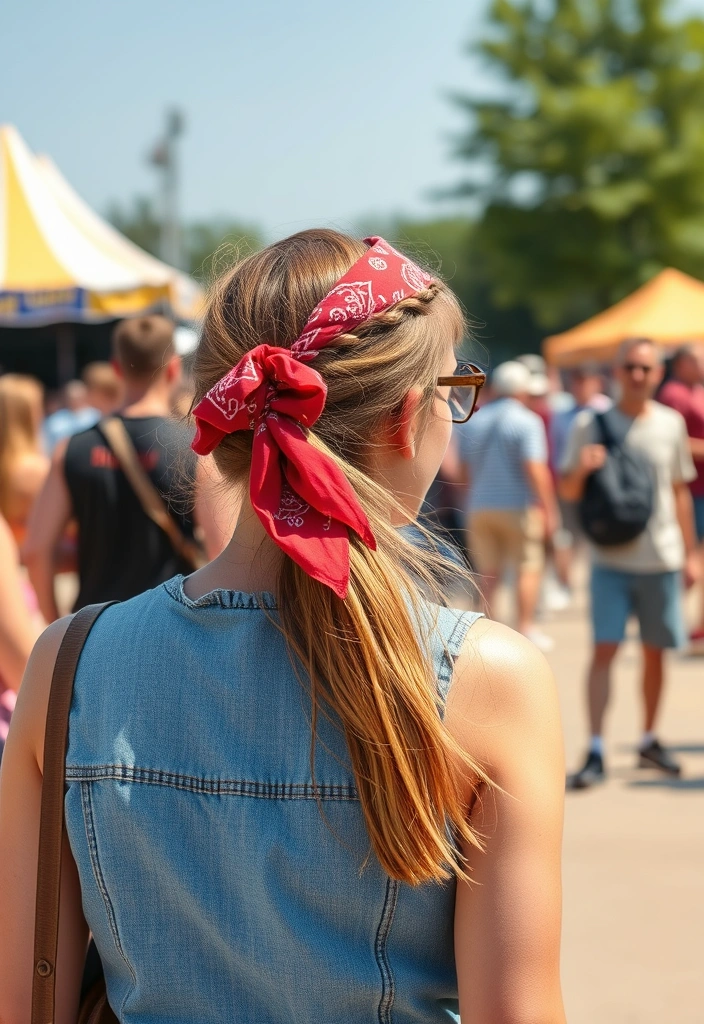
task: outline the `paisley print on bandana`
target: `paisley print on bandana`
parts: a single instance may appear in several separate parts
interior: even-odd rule
[[[273,518],[281,521],[285,521],[290,526],[301,528],[305,522],[305,516],[310,511],[310,506],[303,502],[291,489],[288,485],[284,485],[281,496],[279,509]]]
[[[300,335],[288,349],[262,344],[255,347],[206,394],[194,411],[198,431],[191,447],[201,456],[212,452],[226,435],[246,429],[254,431],[250,477],[250,500],[267,532],[280,548],[307,572],[345,599],[349,580],[349,530],[353,530],[372,550],[377,545],[365,514],[350,483],[334,461],[308,443],[307,432],[323,412],[328,389],[319,373],[307,364],[341,333],[346,333],[387,307],[428,287],[433,278],[378,237],[365,239],[370,247],[313,310]]]

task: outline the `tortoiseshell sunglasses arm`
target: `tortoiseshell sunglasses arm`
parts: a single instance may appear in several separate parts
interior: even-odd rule
[[[471,363],[458,366],[462,370],[470,370],[470,373],[457,373],[450,376],[439,376],[436,384],[440,387],[448,387],[453,388],[470,387],[474,388],[472,406],[461,419],[452,417],[453,423],[464,423],[471,418],[476,408],[479,395],[482,388],[486,382],[486,374],[478,367]]]
[[[478,371],[471,374],[460,374],[449,376],[443,376],[437,378],[437,386],[476,386],[479,390],[485,385],[487,377],[485,372]]]

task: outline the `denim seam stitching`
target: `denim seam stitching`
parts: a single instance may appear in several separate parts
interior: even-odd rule
[[[447,647],[453,658],[456,658],[459,654],[466,635],[469,629],[480,616],[475,615],[475,613],[464,612],[459,615],[450,635],[447,642]]]
[[[388,877],[384,904],[375,942],[375,955],[380,973],[382,985],[382,992],[378,1009],[378,1018],[379,1024],[391,1024],[391,1012],[395,996],[395,984],[388,957],[387,944],[396,909],[399,887],[398,880]]]
[[[438,673],[438,683],[449,683],[451,679],[453,665],[451,660],[453,653],[451,646],[455,634],[462,617],[458,615],[448,637],[441,637],[442,647],[442,656]]]
[[[113,907],[99,862],[92,806],[91,794],[92,782],[86,782],[81,787],[81,798],[83,809],[84,823],[93,873],[105,907],[106,915],[115,946],[118,952],[129,970],[132,980],[132,988],[125,993],[120,1010],[120,1017],[122,1017],[126,1001],[136,986],[136,974],[130,962],[125,953],[119,936]]]
[[[451,687],[455,661],[459,654],[464,640],[469,629],[477,619],[470,613],[464,612],[458,615],[454,625],[447,639],[444,643],[443,655],[440,670],[438,674],[438,681],[444,709],[444,705],[448,698]]]
[[[66,766],[66,780],[91,783],[100,780],[111,780],[144,784],[154,784],[202,795],[230,795],[256,798],[290,800],[314,800],[321,799],[357,802],[359,798],[355,787],[334,784],[286,783],[266,783],[243,779],[220,779],[210,780],[159,770],[116,765],[100,765],[96,766]]]

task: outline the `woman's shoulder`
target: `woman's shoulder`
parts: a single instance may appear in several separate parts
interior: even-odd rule
[[[50,458],[42,452],[29,450],[21,453],[14,459],[10,470],[11,474],[14,478],[30,481],[40,480],[48,473],[50,466]]]
[[[9,489],[15,493],[23,501],[35,498],[42,486],[50,468],[50,460],[44,454],[37,452],[25,452],[16,457],[9,468]]]
[[[495,780],[501,784],[501,765],[518,757],[528,757],[531,747],[537,743],[554,743],[561,733],[559,705],[553,673],[545,657],[531,641],[503,624],[482,617],[466,633],[461,651],[455,661],[452,686],[449,693],[446,716],[446,724],[461,745],[486,765]]]
[[[20,689],[14,714],[12,731],[18,733],[22,743],[31,747],[41,769],[43,758],[44,734],[47,710],[53,675],[58,653],[67,631],[75,615],[67,615],[51,623],[37,639],[27,664]],[[150,601],[160,598],[163,587],[158,587],[129,600],[109,606],[100,620],[110,620],[112,631],[133,636],[136,622],[148,620],[152,625]],[[114,658],[117,650],[124,651],[124,647],[113,645],[109,651],[100,643],[92,646],[93,653],[103,654],[107,657]]]
[[[37,640],[30,655],[20,688],[13,717],[11,734],[14,740],[31,749],[41,770],[43,762],[44,733],[53,672],[60,647],[73,616],[70,615],[57,620],[47,627]]]
[[[466,632],[461,650],[455,662],[455,675],[452,691],[457,691],[487,714],[502,715],[510,710],[543,703],[545,699],[552,699],[555,693],[555,683],[552,671],[543,653],[526,637],[505,625],[487,618],[478,618]]]
[[[527,637],[506,625],[476,613],[458,611],[453,614],[468,616],[472,627],[465,632],[462,647],[459,653],[457,666],[460,674],[480,657],[486,668],[502,674],[507,669],[513,671],[517,665],[526,666],[535,664],[547,668],[547,661],[537,647]]]

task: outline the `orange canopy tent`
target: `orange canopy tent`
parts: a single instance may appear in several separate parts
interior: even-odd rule
[[[605,362],[613,357],[620,343],[630,337],[648,337],[664,347],[671,348],[683,343],[704,340],[704,283],[673,268],[666,268],[633,293],[609,308],[566,332],[546,338],[543,344],[543,354],[549,364],[564,368],[573,367],[588,361]]]

